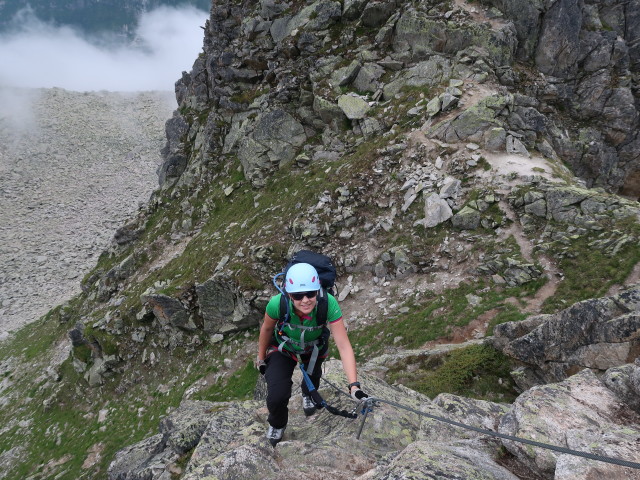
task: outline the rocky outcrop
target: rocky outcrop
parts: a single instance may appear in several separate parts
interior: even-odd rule
[[[640,416],[621,401],[620,397],[610,390],[591,371],[584,371],[560,383],[536,387],[524,393],[516,400],[508,413],[501,418],[498,432],[525,438],[534,438],[540,442],[562,446],[579,451],[587,451],[599,455],[631,460],[637,452],[637,439]],[[527,446],[511,441],[505,441],[504,446],[534,471],[538,472],[545,478],[565,479],[572,478],[589,478],[593,476],[620,475],[626,478],[640,478],[640,472],[613,466],[607,466],[570,455],[553,453],[549,451],[534,450]]]
[[[510,138],[514,151],[539,151],[564,158],[589,185],[598,185],[634,195],[634,180],[640,168],[636,155],[638,123],[637,99],[633,87],[640,62],[635,39],[640,26],[632,5],[619,1],[604,6],[567,0],[547,4],[493,0],[492,22],[472,22],[464,7],[440,12],[437,7],[398,6],[395,1],[349,2],[340,9],[339,3],[321,0],[290,13],[281,2],[268,2],[256,11],[242,9],[226,2],[214,6],[205,39],[205,56],[197,59],[191,72],[183,76],[176,86],[179,103],[184,108],[168,123],[164,165],[161,169],[161,183],[185,169],[195,172],[207,155],[216,153],[223,142],[225,154],[237,151],[247,176],[256,185],[263,185],[264,175],[293,159],[304,138],[320,133],[329,124],[335,132],[348,127],[365,136],[392,126],[382,118],[372,118],[340,89],[351,89],[369,96],[369,101],[392,100],[409,88],[437,88],[453,79],[478,83],[494,77],[506,86],[517,88],[520,78],[512,69],[515,59],[534,63],[542,74],[525,94],[499,97],[466,110],[454,120],[438,127],[433,134],[446,140],[481,141],[495,148],[495,127],[515,133]],[[261,117],[276,113],[287,122],[275,121],[280,131],[273,137],[278,145],[267,145],[255,137]],[[435,96],[427,109],[431,116],[447,110],[459,100],[453,90]],[[321,34],[336,26],[336,22],[343,22],[341,40],[332,45],[335,55],[316,57],[318,52],[328,48],[330,38]],[[355,39],[353,31],[358,25],[373,30],[371,40],[357,39],[362,48],[347,52]],[[571,137],[563,131],[564,113],[587,125]],[[196,149],[177,148],[184,139],[196,140]],[[226,135],[224,142],[211,138]],[[189,115],[189,108],[201,113]]]
[[[590,229],[598,230],[602,229],[602,221],[613,219],[623,219],[629,217],[638,217],[640,213],[637,203],[628,201],[622,198],[611,197],[595,190],[572,186],[555,185],[541,182],[534,188],[515,189],[510,199],[512,205],[521,212],[523,223],[528,223],[527,217],[537,217],[565,224],[569,224]]]
[[[192,332],[200,330],[208,334],[226,334],[258,325],[261,316],[257,309],[246,300],[240,291],[238,285],[227,274],[217,273],[205,282],[194,286],[195,295],[182,295],[181,298],[151,291],[145,292],[140,299],[144,309],[137,315],[139,320],[150,321],[160,329],[179,330]]]
[[[640,31],[640,17],[637,13],[640,7],[638,1],[615,1],[604,4],[593,1],[562,0],[554,2],[538,2],[493,0],[487,2],[494,5],[513,21],[518,37],[518,59],[533,62],[546,79],[533,94],[549,106],[566,110],[574,120],[588,123],[571,139],[557,131],[553,136],[554,149],[570,163],[578,175],[588,180],[588,185],[610,186],[636,198],[640,195],[637,178],[640,165],[637,155],[639,138],[637,81],[640,68],[640,51],[636,42]]]
[[[261,185],[260,179],[264,177],[263,173],[292,162],[306,138],[303,125],[282,109],[277,109],[258,115],[254,122],[245,122],[242,128],[238,127],[240,137],[237,143],[237,154],[246,175],[257,186]],[[234,147],[234,141],[225,140],[225,147],[230,150]]]
[[[488,50],[488,59],[494,65],[507,66],[512,63],[517,44],[516,31],[512,23],[507,22],[494,29],[485,24],[452,23],[448,24],[442,22],[441,18],[409,7],[401,13],[395,25],[392,43],[394,50],[408,56],[413,61],[420,60],[431,57],[435,53],[441,53],[455,55],[472,46],[482,46]],[[449,19],[452,19],[453,12],[449,12]]]
[[[208,333],[227,333],[256,326],[261,318],[261,314],[246,301],[233,281],[223,275],[218,274],[201,284],[196,286],[197,301],[200,315],[203,319],[203,330]]]
[[[368,392],[379,398],[406,406],[412,411],[381,403],[374,407],[363,425],[360,420],[349,420],[321,411],[309,419],[303,415],[298,395],[294,395],[290,404],[290,421],[282,442],[273,449],[264,436],[266,412],[263,402],[219,403],[185,401],[161,422],[160,433],[118,452],[109,469],[109,480],[163,479],[172,474],[184,480],[215,478],[270,479],[299,477],[301,470],[311,478],[363,479],[374,480],[399,477],[468,479],[483,478],[514,480],[521,477],[510,469],[540,478],[586,479],[593,475],[619,476],[639,478],[634,470],[543,449],[533,449],[514,440],[498,439],[444,423],[435,418],[456,421],[474,427],[503,434],[535,439],[541,442],[594,454],[634,461],[640,427],[640,416],[591,372],[586,371],[560,383],[535,388],[522,394],[512,406],[442,394],[433,400],[403,387],[391,387],[374,376],[363,374],[362,381]],[[336,407],[350,409],[355,406],[345,395],[334,396],[331,385],[323,384],[320,392]],[[330,361],[325,375],[332,384],[343,385],[340,362]],[[515,460],[505,463],[496,454],[501,446],[509,451]],[[636,375],[640,366],[627,365]],[[354,438],[362,426],[361,438]],[[301,380],[297,375],[294,386]],[[432,417],[420,416],[419,411]]]
[[[206,31],[204,53],[175,86],[181,109],[167,124],[167,144],[160,182],[193,182],[205,161],[221,152],[239,156],[246,176],[257,186],[264,186],[264,178],[299,155],[306,138],[349,130],[365,137],[388,130],[398,119],[372,114],[372,106],[381,101],[394,101],[412,89],[441,90],[411,114],[426,110],[431,118],[458,105],[460,88],[465,81],[481,83],[490,78],[514,89],[507,95],[499,95],[470,108],[430,132],[446,141],[473,141],[526,154],[535,150],[567,160],[589,185],[633,191],[633,179],[639,167],[635,156],[638,118],[633,82],[638,62],[634,39],[638,21],[622,1],[602,6],[568,0],[547,5],[493,0],[496,9],[481,14],[491,17],[491,22],[473,22],[470,14],[479,15],[477,9],[455,8],[445,12],[440,6],[398,5],[396,1],[352,2],[343,5],[327,0],[320,0],[290,11],[282,2],[261,2],[260,8],[240,7],[226,1],[214,5]],[[542,75],[535,79],[536,86],[517,92],[521,79],[512,68],[516,59],[535,63]],[[570,137],[563,131],[564,113],[589,124]],[[354,36],[357,28],[372,29],[369,38]],[[340,26],[340,38],[326,34]],[[363,96],[344,95],[346,89]],[[305,150],[328,150],[326,145]],[[496,129],[503,129],[505,136],[496,135]]]
[[[161,326],[172,326],[176,328],[182,328],[194,331],[196,327],[192,319],[189,318],[189,314],[187,310],[179,300],[169,296],[161,294],[144,294],[141,299],[141,303],[152,312],[155,318]]]
[[[601,373],[616,366],[632,362],[640,351],[640,286],[635,286],[613,296],[583,301],[555,314],[533,317],[525,322],[510,322],[496,326],[494,332],[493,344],[504,353],[527,365],[518,371],[514,378],[522,389],[528,389],[534,384],[562,381],[578,371],[586,369]]]

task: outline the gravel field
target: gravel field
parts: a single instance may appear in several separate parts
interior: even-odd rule
[[[73,92],[56,88],[34,90],[0,89],[0,340],[9,332],[37,319],[53,307],[65,301],[80,291],[80,281],[108,245],[115,230],[137,211],[140,204],[145,203],[158,184],[156,170],[161,160],[160,151],[165,142],[164,124],[176,107],[173,92],[116,93],[112,92]]]

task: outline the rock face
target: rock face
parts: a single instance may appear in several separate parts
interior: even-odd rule
[[[514,23],[518,39],[518,59],[534,62],[537,68],[548,78],[548,82],[537,91],[536,96],[551,105],[566,107],[571,117],[580,121],[588,120],[591,126],[580,129],[585,142],[554,137],[554,149],[570,163],[577,173],[588,180],[590,185],[609,185],[637,198],[639,187],[637,177],[640,166],[633,151],[637,152],[640,139],[638,132],[638,99],[634,89],[640,67],[640,52],[636,40],[640,31],[639,1],[615,1],[604,4],[593,1],[562,0],[554,2],[537,2],[492,0],[488,3],[495,5]],[[579,144],[589,145],[586,150],[579,149]]]
[[[506,354],[526,364],[516,377],[522,389],[530,388],[532,379],[534,384],[562,381],[579,370],[588,369],[597,372],[603,372],[615,366],[633,362],[640,351],[640,286],[635,286],[611,297],[583,301],[557,313],[533,317],[524,322],[510,322],[496,326],[493,343]]]
[[[418,412],[493,432],[537,440],[541,442],[594,454],[633,461],[637,459],[637,439],[640,432],[640,416],[591,372],[585,371],[560,383],[535,388],[521,395],[512,406],[442,394],[432,400],[406,388],[389,386],[375,376],[362,373],[362,381],[368,392],[379,398],[406,406],[413,412],[380,402],[362,425],[361,420],[350,420],[321,411],[311,418],[304,417],[299,396],[295,393],[290,404],[290,421],[282,442],[272,449],[265,437],[266,409],[261,400],[238,403],[184,402],[160,423],[160,433],[118,452],[109,469],[109,480],[164,479],[171,473],[184,480],[241,478],[257,480],[300,477],[301,471],[310,478],[379,480],[391,478],[447,478],[463,480],[474,478],[514,480],[520,477],[508,469],[495,454],[501,445],[508,450],[519,464],[537,478],[558,478],[588,479],[595,475],[637,479],[640,475],[632,469],[530,447],[512,440],[501,440],[422,416]],[[321,394],[336,407],[350,410],[356,406],[345,396],[335,394],[330,384],[322,384]],[[335,386],[345,382],[339,361],[329,361],[325,377]],[[631,375],[640,375],[640,365],[626,365]],[[191,451],[185,464],[178,466],[177,457]],[[297,386],[301,379],[298,374],[294,380]],[[362,430],[359,440],[355,438],[361,426]]]
[[[525,438],[534,438],[540,442],[563,446],[579,451],[590,451],[599,455],[630,459],[637,455],[637,439],[640,416],[626,405],[590,371],[584,371],[560,383],[534,388],[520,396],[507,414],[501,418],[498,432]],[[640,478],[640,472],[613,466],[606,466],[577,457],[532,449],[516,442],[507,441],[504,446],[533,470],[540,473],[546,478],[587,478],[609,474],[625,475],[629,478]]]
[[[518,87],[522,77],[512,69],[516,61],[532,63],[539,73],[524,91],[525,95],[498,96],[466,111],[435,129],[435,135],[447,141],[482,141],[490,149],[498,148],[495,129],[504,129],[511,151],[528,155],[533,149],[563,158],[591,186],[599,186],[639,197],[638,120],[637,76],[640,63],[637,41],[640,21],[635,13],[638,0],[601,3],[564,0],[551,3],[493,0],[484,3],[494,5],[489,23],[469,20],[480,12],[459,7],[449,11],[423,5],[400,5],[394,0],[340,3],[320,0],[289,12],[282,1],[261,2],[260,8],[238,7],[232,2],[216,2],[205,33],[204,53],[175,86],[181,111],[168,123],[164,165],[160,183],[190,182],[206,157],[222,151],[239,156],[246,176],[257,186],[264,185],[264,176],[295,158],[305,139],[326,132],[348,129],[368,134],[391,127],[384,115],[374,116],[363,103],[343,94],[346,88],[369,96],[369,101],[394,100],[410,89],[431,89],[454,79],[481,83],[492,77],[507,87]],[[453,108],[460,98],[453,85],[429,104],[430,115]],[[567,136],[563,127],[568,119],[586,125]],[[354,38],[357,26],[371,30],[370,39]],[[336,46],[328,33],[339,24],[342,34]],[[195,148],[185,147],[187,139],[196,140]],[[262,134],[269,125],[269,142]],[[336,53],[317,55],[328,50]]]
[[[258,116],[254,122],[244,122],[242,128],[235,127],[243,133],[238,142],[238,155],[246,176],[251,179],[255,179],[255,184],[260,184],[261,172],[268,172],[274,168],[291,162],[298,152],[299,147],[305,142],[306,138],[303,126],[289,114],[283,110],[277,109]],[[228,139],[225,143],[230,147]]]

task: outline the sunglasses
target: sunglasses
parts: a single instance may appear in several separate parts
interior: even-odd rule
[[[305,292],[301,292],[291,293],[289,294],[293,299],[298,301],[303,299],[305,297],[309,298],[307,299],[312,299],[316,297],[318,292],[316,291],[309,291]]]

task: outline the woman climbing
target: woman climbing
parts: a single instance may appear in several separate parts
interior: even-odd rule
[[[334,338],[348,382],[349,394],[358,401],[368,396],[361,390],[358,382],[355,356],[342,317],[342,313],[335,297],[322,289],[318,273],[314,267],[307,263],[296,263],[286,271],[284,292],[271,298],[267,305],[258,341],[257,367],[265,377],[268,389],[267,393],[268,423],[267,437],[273,446],[281,440],[288,421],[288,405],[292,390],[292,374],[298,363],[302,364],[317,391],[322,373],[321,366],[327,355],[329,334]],[[323,406],[315,404],[304,377],[301,385],[303,409],[307,417]],[[288,320],[282,321],[284,309],[288,309]]]

